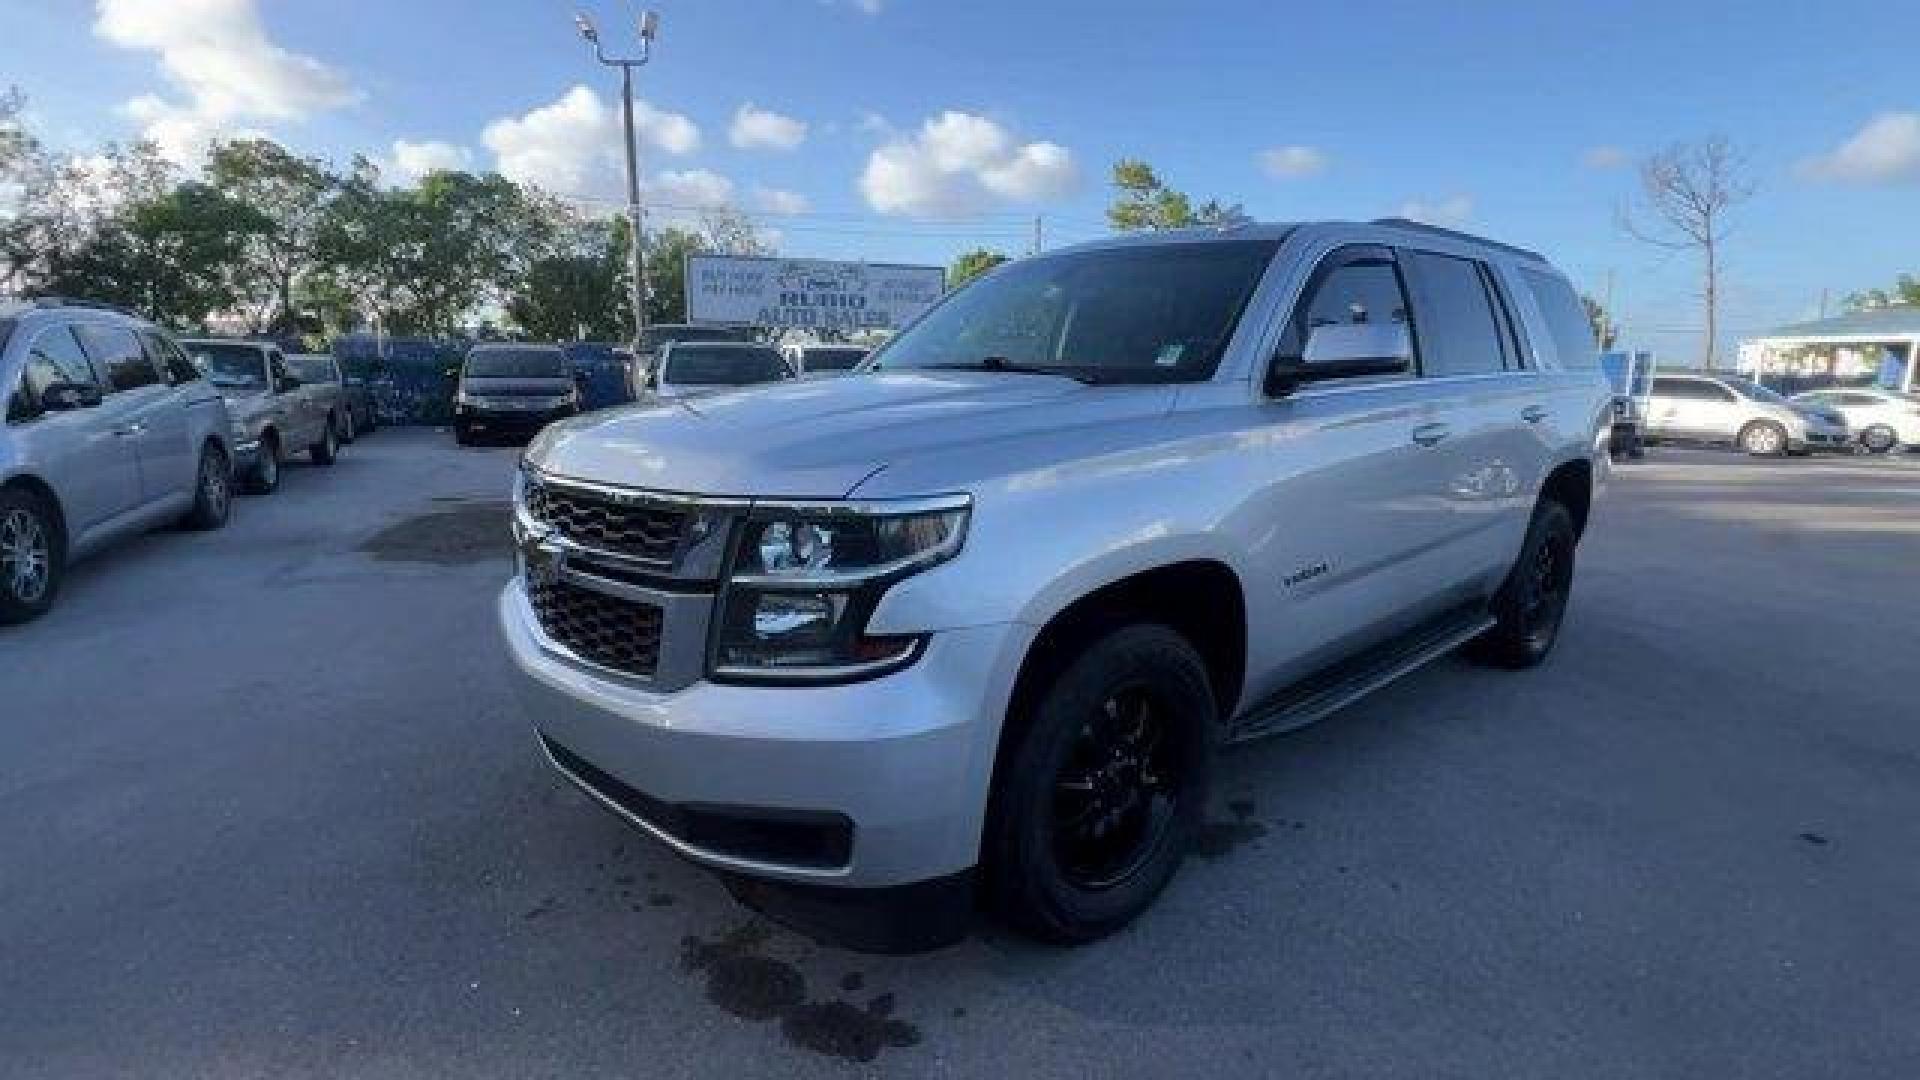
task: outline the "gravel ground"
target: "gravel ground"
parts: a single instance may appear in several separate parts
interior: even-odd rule
[[[1914,707],[1920,603],[1920,461],[1749,461],[1726,454],[1663,450],[1619,473],[1588,538],[1562,649],[1543,670],[1514,676],[1443,661],[1313,728],[1232,753],[1206,849],[1135,929],[1072,953],[1038,948],[990,927],[941,954],[888,960],[824,949],[752,919],[705,876],[619,825],[549,773],[513,706],[491,607],[507,569],[502,508],[513,450],[456,450],[445,433],[388,429],[347,449],[335,469],[290,469],[280,493],[244,501],[221,534],[153,534],[77,568],[55,614],[0,638],[0,1072],[10,1077],[995,1075],[1000,1076],[1920,1076],[1920,711]]]

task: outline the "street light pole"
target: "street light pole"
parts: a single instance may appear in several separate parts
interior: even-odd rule
[[[593,46],[596,59],[605,66],[620,68],[622,73],[622,106],[627,194],[627,212],[630,224],[630,296],[634,326],[633,354],[636,364],[642,348],[647,323],[644,254],[644,220],[639,177],[637,141],[634,119],[634,69],[647,64],[658,27],[658,15],[647,10],[641,14],[638,23],[640,53],[633,57],[612,57],[605,52],[596,26],[586,14],[576,15],[576,25],[583,38]]]

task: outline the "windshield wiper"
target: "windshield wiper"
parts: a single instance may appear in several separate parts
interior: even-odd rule
[[[1098,381],[1096,377],[1089,373],[1089,369],[1026,364],[1012,362],[1001,356],[985,356],[977,363],[946,363],[919,365],[922,370],[958,370],[1004,372],[1058,376],[1072,379],[1083,384],[1092,384]]]

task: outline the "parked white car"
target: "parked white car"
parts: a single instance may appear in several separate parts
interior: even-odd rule
[[[1884,453],[1897,446],[1920,446],[1920,397],[1877,387],[1845,387],[1812,391],[1793,396],[1792,401],[1841,413],[1861,445],[1871,452]]]
[[[1792,402],[1772,390],[1744,378],[1712,372],[1662,371],[1654,380],[1649,400],[1645,435],[1648,440],[1729,444],[1755,457],[1805,453],[1817,450],[1846,450],[1852,445],[1845,418],[1832,408]]]
[[[795,378],[795,373],[775,346],[743,343],[699,341],[667,343],[661,347],[657,363],[649,373],[641,394],[655,399],[675,399]]]

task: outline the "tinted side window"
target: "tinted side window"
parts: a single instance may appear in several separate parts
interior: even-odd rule
[[[1392,253],[1385,248],[1357,247],[1334,252],[1321,265],[1284,332],[1278,353],[1283,358],[1295,361],[1303,359],[1310,334],[1315,327],[1338,325],[1401,325],[1413,332],[1408,301]]]
[[[1597,345],[1584,306],[1565,280],[1557,276],[1522,266],[1520,275],[1545,318],[1550,339],[1561,367],[1571,370],[1590,370],[1598,367]]]
[[[95,380],[87,359],[69,327],[59,326],[42,331],[34,341],[27,354],[19,383],[9,399],[8,416],[10,420],[25,419],[38,413],[40,399],[46,388],[54,383],[67,382],[91,385]]]
[[[1423,375],[1433,377],[1497,373],[1507,366],[1500,323],[1481,265],[1475,261],[1430,252],[1402,251],[1402,260],[1410,275],[1421,314]]]
[[[161,333],[151,330],[142,330],[138,333],[150,361],[165,377],[165,381],[177,385],[193,381],[200,375],[174,342]]]
[[[1729,390],[1716,384],[1696,379],[1655,378],[1652,395],[1659,397],[1688,400],[1730,402],[1736,399]]]
[[[147,358],[134,334],[125,327],[84,323],[77,330],[87,351],[106,378],[108,392],[122,392],[160,383],[160,375]]]

